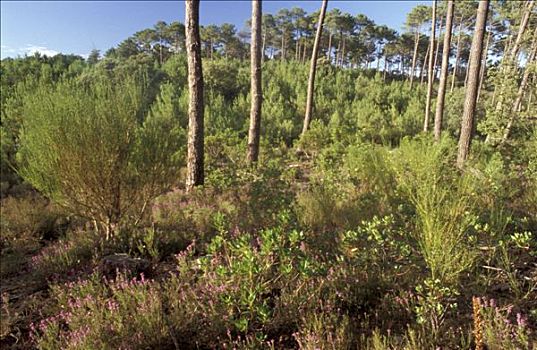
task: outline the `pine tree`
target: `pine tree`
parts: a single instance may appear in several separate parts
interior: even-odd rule
[[[442,125],[444,105],[448,71],[451,41],[453,15],[454,9],[454,0],[449,0],[447,7],[446,24],[444,37],[442,61],[441,73],[437,98],[434,128],[434,136],[436,141],[438,142],[440,138]]]
[[[433,89],[434,78],[433,74],[434,70],[434,55],[435,41],[436,19],[436,0],[433,1],[432,14],[431,34],[430,41],[430,49],[428,67],[428,85],[426,103],[426,109],[425,114],[423,131],[427,133],[428,129],[431,109],[431,101]]]
[[[201,56],[201,44],[199,28],[199,0],[185,0],[186,50],[187,48],[188,68],[189,104],[188,115],[189,119],[188,134],[187,171],[186,186],[187,190],[191,190],[194,186],[203,185],[204,181],[204,106],[203,93],[204,89]]]
[[[461,127],[459,142],[458,146],[457,167],[462,168],[468,156],[473,135],[474,117],[477,100],[477,96],[479,80],[479,76],[483,50],[484,37],[489,5],[489,0],[480,0],[477,12],[476,24],[474,32],[470,54],[468,77]]]
[[[302,135],[304,135],[308,129],[311,120],[313,107],[313,97],[315,80],[317,59],[322,33],[324,20],[325,16],[328,0],[323,0],[318,22],[316,35],[313,49],[310,67],[307,95],[306,109],[303,128]]]
[[[261,27],[262,5],[261,0],[252,0],[252,21],[251,44],[251,104],[250,123],[248,141],[248,152],[247,156],[248,162],[252,163],[258,160],[260,136],[261,110],[262,106],[262,84],[261,53]]]

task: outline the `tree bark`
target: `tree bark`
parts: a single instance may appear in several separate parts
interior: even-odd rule
[[[332,43],[332,37],[333,35],[331,31],[330,30],[329,37],[328,47],[327,54],[327,59],[329,63],[331,63],[331,59]]]
[[[340,67],[343,67],[344,65],[344,61],[346,46],[346,41],[345,37],[343,37],[342,50],[341,56],[340,59]]]
[[[429,56],[430,48],[430,42],[427,48],[426,54],[424,58],[423,64],[420,71],[420,84],[423,84],[423,82],[425,75],[424,73],[427,66],[427,61]]]
[[[429,123],[431,108],[431,101],[433,89],[433,84],[434,80],[433,71],[434,58],[433,55],[435,43],[436,18],[436,0],[434,0],[432,10],[432,20],[430,44],[430,52],[428,66],[428,85],[426,103],[426,109],[425,114],[423,131],[426,132],[428,131]]]
[[[446,24],[443,47],[442,63],[440,79],[437,99],[434,128],[434,135],[436,143],[440,140],[442,125],[445,96],[447,81],[450,51],[452,30],[452,24],[454,8],[454,0],[449,0],[447,6]]]
[[[514,122],[517,116],[520,111],[524,94],[530,77],[531,69],[529,69],[529,65],[534,63],[537,53],[537,26],[534,35],[532,45],[532,50],[528,58],[527,65],[521,82],[519,87],[515,101],[511,110],[511,115],[507,125],[504,131],[500,144],[503,144],[508,138]],[[530,92],[530,98],[531,96],[531,90]]]
[[[262,48],[261,51],[261,63],[263,63],[265,54],[266,42],[266,30],[263,30]]]
[[[419,42],[420,34],[418,30],[417,29],[415,36],[415,41],[413,55],[411,72],[410,79],[410,89],[412,89],[415,72],[416,63],[418,50],[419,46]]]
[[[454,89],[457,72],[460,59],[460,48],[462,32],[462,27],[464,19],[461,15],[461,17],[460,22],[458,30],[458,34],[457,45],[456,50],[457,50],[455,63],[452,76],[451,87],[450,92],[453,92]]]
[[[281,48],[281,60],[284,60],[285,58],[285,30],[282,31]]]
[[[308,130],[312,115],[313,105],[313,99],[316,69],[318,51],[321,39],[324,21],[328,0],[323,0],[319,17],[315,40],[312,55],[309,75],[306,108],[304,122],[302,133],[303,136]]]
[[[250,123],[248,141],[248,150],[247,159],[250,164],[258,161],[260,137],[260,130],[262,107],[262,79],[261,56],[261,27],[262,5],[261,0],[252,0],[252,21],[251,44],[251,102]]]
[[[439,46],[441,34],[442,30],[444,17],[442,16],[440,19],[439,31],[438,32],[437,38],[437,43],[435,52],[434,65],[433,64],[434,68],[433,70],[434,72],[433,77],[434,75],[433,81],[436,79],[438,66],[437,61],[438,63],[438,59],[440,44]]]
[[[186,188],[189,192],[194,186],[203,185],[204,181],[204,104],[203,93],[204,87],[201,56],[201,47],[199,29],[199,0],[185,0],[185,14],[186,44],[188,63],[189,106],[188,113],[189,118],[187,168]]]
[[[481,66],[479,84],[477,98],[477,102],[479,102],[481,94],[483,83],[485,79],[486,65],[488,57],[488,50],[490,42],[491,35],[491,31],[489,30],[487,34],[486,44],[485,45],[483,54],[483,58]]]
[[[526,6],[521,22],[516,39],[512,48],[509,54],[509,59],[515,61],[516,61],[525,30],[528,24],[530,15],[532,11],[534,4],[534,0],[528,0]]]
[[[489,0],[480,0],[477,13],[476,24],[474,32],[470,54],[468,81],[465,98],[461,127],[460,137],[458,146],[457,167],[462,169],[469,153],[473,134],[474,117],[477,99],[477,93],[479,78],[480,67],[482,58],[484,37],[489,5]]]

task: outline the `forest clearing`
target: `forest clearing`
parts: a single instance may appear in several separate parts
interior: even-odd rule
[[[243,30],[224,22],[206,24],[219,5],[211,1],[183,0],[173,22],[160,21],[125,38],[105,52],[94,48],[87,56],[54,52],[2,57],[0,71],[1,95],[0,348],[5,349],[364,349],[371,350],[408,349],[537,350],[537,7],[534,0],[433,0],[389,6],[409,6],[400,30],[376,22],[359,9],[382,4],[325,0],[272,2],[259,0],[229,2],[235,11],[248,11]],[[3,18],[16,15],[3,8]]]

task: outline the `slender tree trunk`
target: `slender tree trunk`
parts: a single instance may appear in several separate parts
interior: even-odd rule
[[[451,87],[450,92],[453,92],[454,89],[456,76],[460,59],[460,48],[462,32],[462,27],[464,19],[461,15],[461,17],[460,22],[458,30],[458,34],[457,45],[456,50],[457,50],[456,54],[456,58],[452,76]]]
[[[516,62],[518,59],[518,53],[520,49],[520,44],[530,16],[531,10],[534,4],[533,0],[527,1],[517,36],[514,42],[512,42],[512,37],[510,34],[508,41],[505,51],[506,52],[505,56],[502,60],[502,65],[500,69],[504,75],[511,72],[505,70],[512,69],[515,71],[517,66]],[[504,101],[501,93],[504,89],[504,84],[499,86],[500,96],[497,102],[496,107],[496,112],[502,112],[504,105]]]
[[[189,106],[188,111],[189,120],[188,137],[187,173],[186,184],[187,190],[191,190],[194,186],[203,185],[204,181],[204,101],[203,96],[204,86],[202,69],[201,48],[199,29],[199,0],[185,0],[185,14],[186,44],[188,63]]]
[[[331,31],[329,33],[329,38],[327,54],[327,59],[329,63],[331,63],[331,59],[332,43],[332,37],[333,35]]]
[[[302,134],[303,135],[307,132],[312,117],[314,88],[316,71],[317,57],[322,34],[324,19],[328,2],[328,0],[323,0],[319,17],[315,40],[312,55],[309,75],[307,95],[306,109]]]
[[[285,30],[282,31],[281,48],[281,60],[284,60],[285,58]]]
[[[470,68],[469,59],[468,60],[468,64],[467,62],[465,74],[464,85],[462,86],[466,87],[468,82],[469,68]]]
[[[423,84],[425,75],[424,72],[426,71],[428,56],[429,58],[430,48],[430,44],[429,42],[422,66],[420,72],[420,84]]]
[[[428,67],[428,85],[426,103],[426,109],[425,114],[423,131],[426,132],[428,131],[430,115],[431,111],[431,102],[433,90],[433,86],[434,78],[433,74],[434,56],[433,56],[435,45],[436,16],[436,0],[434,0],[432,10],[432,20],[430,44],[430,51]]]
[[[412,89],[415,72],[417,56],[418,52],[419,44],[420,32],[417,30],[415,34],[415,41],[413,55],[412,61],[412,65],[410,77],[410,89]]]
[[[444,21],[443,15],[440,20],[439,31],[437,37],[438,38],[437,41],[435,54],[434,61],[434,72],[433,77],[434,75],[433,81],[436,79],[438,67],[437,61],[438,63],[438,58],[440,46],[440,40],[443,24],[443,19]]]
[[[302,63],[305,63],[306,59],[307,49],[307,42],[304,42],[302,56]]]
[[[339,65],[339,61],[341,53],[342,35],[340,32],[340,39],[338,43],[337,51],[335,61],[335,66],[337,67]]]
[[[515,61],[516,61],[525,30],[528,24],[530,15],[532,11],[534,4],[534,0],[528,0],[526,4],[525,9],[518,32],[516,39],[512,48],[509,54],[509,59]]]
[[[261,57],[261,63],[263,63],[265,54],[266,46],[266,30],[263,30],[263,38],[262,42]]]
[[[262,107],[262,79],[261,56],[261,49],[260,44],[261,42],[262,0],[252,0],[252,20],[251,43],[251,102],[250,123],[248,141],[248,150],[247,159],[249,163],[257,162],[259,152],[260,134],[260,130]]]
[[[436,143],[440,140],[442,126],[445,95],[448,75],[448,69],[450,52],[452,29],[452,24],[454,8],[454,0],[449,0],[447,6],[446,25],[444,37],[441,73],[437,98],[434,128],[434,135]]]
[[[298,40],[296,40],[295,47],[295,61],[298,61],[298,56],[299,44]]]
[[[477,102],[479,102],[481,94],[482,87],[485,79],[486,65],[488,57],[488,51],[491,35],[491,31],[489,30],[487,34],[486,44],[485,45],[483,54],[483,58],[481,66],[479,84],[477,98]]]
[[[384,61],[383,70],[383,81],[387,80],[386,79],[387,71],[387,61],[386,56],[384,56],[384,60],[382,61]]]
[[[343,67],[344,65],[345,54],[346,46],[346,40],[344,36],[343,38],[342,51],[340,59],[340,66]]]
[[[474,32],[470,54],[469,65],[470,66],[465,98],[458,149],[457,163],[457,167],[462,169],[469,153],[473,134],[474,121],[474,117],[477,99],[477,92],[478,88],[480,67],[482,59],[484,37],[487,18],[489,5],[489,0],[480,0],[477,13],[476,24]]]
[[[528,58],[522,80],[519,87],[513,106],[511,110],[511,114],[510,118],[506,127],[500,144],[503,144],[508,138],[514,122],[517,116],[521,109],[522,101],[527,85],[530,76],[531,70],[529,66],[534,63],[537,53],[537,26],[534,33],[532,45],[532,50]],[[530,90],[530,98],[532,92]]]

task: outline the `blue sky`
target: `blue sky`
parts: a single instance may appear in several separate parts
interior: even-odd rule
[[[104,51],[120,42],[135,32],[152,26],[159,20],[170,22],[178,20],[184,22],[184,1],[6,1],[2,0],[0,4],[1,10],[1,57],[31,54],[36,51],[51,55],[59,52],[86,55],[94,48]],[[378,24],[385,24],[400,31],[407,12],[419,3],[431,3],[429,1],[339,1],[331,0],[328,8],[338,8],[351,14],[364,13]],[[235,24],[240,30],[251,13],[250,1],[215,1],[201,0],[200,17],[201,24],[221,24],[227,22]],[[304,8],[309,14],[320,7],[321,0],[295,1],[265,1],[263,3],[263,11],[267,13],[275,13],[281,8],[297,6]]]

